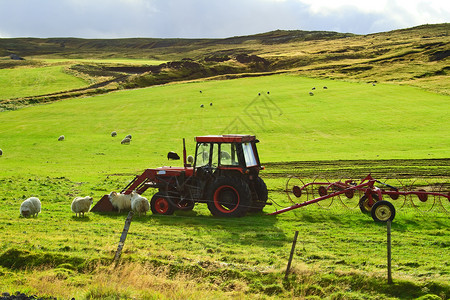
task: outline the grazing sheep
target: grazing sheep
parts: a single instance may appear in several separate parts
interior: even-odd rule
[[[315,94],[313,92],[309,92],[309,95],[312,96]]]
[[[123,210],[130,210],[131,208],[131,194],[124,194],[113,192],[112,191],[109,195],[109,199],[112,205],[117,209],[118,209],[119,213]]]
[[[129,134],[124,138],[129,138],[131,140],[132,139],[132,135],[130,134]]]
[[[313,87],[312,90],[315,90],[317,88]]]
[[[130,144],[131,139],[127,137],[125,137],[121,142],[121,144]]]
[[[327,89],[327,86],[324,86],[323,89]]]
[[[201,104],[200,107],[203,108],[204,106],[205,105]]]
[[[180,158],[178,154],[172,151],[170,151],[167,155],[168,160],[172,159],[173,160],[179,160]]]
[[[93,202],[93,198],[89,196],[85,196],[87,197],[77,197],[72,201],[71,208],[72,212],[74,212],[76,217],[79,216],[81,217],[81,214],[84,218],[84,213],[88,212]]]
[[[38,214],[41,210],[41,204],[40,200],[36,197],[31,197],[23,201],[23,202],[20,207],[20,213],[23,217],[36,216],[36,218]]]
[[[136,213],[140,216],[142,212],[145,215],[148,210],[149,210],[150,206],[149,202],[147,198],[143,197],[137,193],[136,192],[132,192],[131,195],[131,210]]]
[[[115,131],[111,132],[111,136],[114,137],[118,136],[117,135],[117,133],[118,132]]]
[[[58,141],[64,141],[65,137],[66,136],[63,135],[59,136]]]

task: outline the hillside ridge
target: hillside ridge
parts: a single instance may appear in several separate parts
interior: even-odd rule
[[[450,47],[450,22],[441,24],[425,25],[385,32],[363,35],[325,31],[278,30],[253,35],[232,37],[221,39],[168,39],[146,38],[105,39],[55,38],[40,39],[32,38],[0,39],[0,70],[23,67],[32,68],[40,68],[57,64],[64,66],[64,72],[81,78],[90,83],[87,87],[74,90],[65,90],[49,95],[20,95],[7,99],[0,98],[0,108],[4,109],[36,103],[47,102],[67,98],[108,92],[112,90],[138,88],[180,81],[214,78],[218,76],[234,78],[239,74],[270,74],[276,72],[288,72],[308,77],[370,82],[388,82],[415,86],[446,95],[450,95],[449,65]],[[24,60],[10,59],[21,56]],[[152,64],[145,60],[157,61]],[[63,61],[53,62],[56,58]],[[118,59],[130,60],[124,62]]]

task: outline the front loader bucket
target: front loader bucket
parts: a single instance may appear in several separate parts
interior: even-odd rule
[[[91,209],[90,211],[93,212],[111,212],[116,210],[111,203],[109,199],[109,195],[104,195]]]

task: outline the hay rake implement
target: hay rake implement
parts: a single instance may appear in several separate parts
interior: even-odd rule
[[[409,190],[402,191],[393,185],[374,179],[370,174],[358,183],[352,179],[341,181],[330,182],[326,180],[318,180],[314,179],[312,182],[306,183],[300,179],[292,176],[287,182],[285,191],[293,205],[270,214],[276,215],[315,203],[322,207],[326,208],[330,207],[334,200],[336,199],[348,208],[353,208],[358,207],[363,213],[370,214],[375,221],[380,222],[386,222],[394,219],[396,211],[394,205],[383,197],[388,196],[393,200],[397,200],[401,197],[405,197],[400,207],[401,208],[408,206],[410,202],[412,207],[426,211],[430,210],[438,204],[447,212],[446,205],[450,206],[450,192],[445,191],[445,184],[429,184],[425,181],[421,182],[414,181],[409,186]],[[294,201],[301,198],[306,201],[300,203]],[[358,198],[357,203],[348,200]],[[414,187],[419,188],[413,191]],[[346,200],[342,200],[344,196]]]

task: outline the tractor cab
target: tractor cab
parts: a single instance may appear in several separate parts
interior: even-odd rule
[[[209,174],[217,176],[224,176],[233,173],[237,173],[242,176],[258,176],[260,170],[264,169],[260,163],[256,145],[259,142],[255,136],[247,135],[213,135],[211,136],[199,136],[195,138],[197,143],[194,164],[194,173],[197,175]]]

